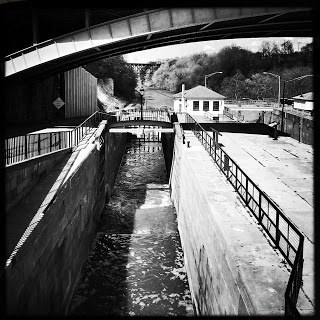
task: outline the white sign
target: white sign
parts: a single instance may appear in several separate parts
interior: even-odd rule
[[[64,106],[65,103],[64,102],[59,96],[53,103],[57,109],[59,109],[63,106]]]

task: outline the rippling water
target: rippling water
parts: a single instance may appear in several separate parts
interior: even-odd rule
[[[183,258],[183,253],[177,228],[175,209],[171,202],[161,143],[145,142],[128,142],[126,153],[123,157],[112,196],[104,211],[92,249],[83,267],[80,281],[75,291],[71,305],[71,314],[125,315],[180,315],[185,316],[194,314]]]

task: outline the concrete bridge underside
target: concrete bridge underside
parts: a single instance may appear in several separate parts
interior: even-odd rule
[[[239,38],[279,36],[312,36],[312,9],[307,7],[273,7],[228,7],[204,8],[170,8],[149,10],[141,9],[140,13],[126,15],[116,20],[109,20],[100,24],[90,25],[90,19],[86,15],[86,28],[81,29],[34,45],[12,54],[6,56],[2,64],[7,79],[23,80],[28,77],[37,78],[72,69],[87,63],[100,59],[146,49],[169,45],[200,41]],[[33,27],[33,34],[37,36],[37,27],[36,18]]]

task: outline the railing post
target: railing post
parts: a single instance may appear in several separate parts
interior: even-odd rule
[[[214,142],[214,159],[216,163],[216,156],[217,150],[216,149],[216,145]]]
[[[41,148],[40,144],[41,142],[40,138],[40,134],[38,134],[38,155],[40,155],[40,146]]]
[[[52,150],[52,132],[50,132],[49,135],[49,143],[50,153]]]
[[[276,210],[276,238],[275,240],[277,241],[275,241],[277,249],[279,246],[280,238],[279,223],[279,212],[280,211]]]
[[[259,222],[261,222],[262,218],[262,213],[261,215],[262,210],[261,205],[262,200],[261,199],[261,193],[259,190]]]
[[[239,166],[235,165],[236,169],[235,179],[235,183],[236,191],[238,191],[238,167]]]
[[[24,140],[25,144],[25,159],[27,159],[28,150],[27,139],[27,135],[25,135],[25,142]]]
[[[61,149],[61,132],[59,132],[59,149]]]
[[[246,175],[246,185],[245,189],[246,193],[246,198],[245,196],[246,200],[246,204],[248,204],[248,178]]]

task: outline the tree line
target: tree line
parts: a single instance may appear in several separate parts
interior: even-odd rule
[[[256,53],[235,45],[228,46],[213,54],[200,53],[180,58],[160,60],[161,65],[154,73],[147,70],[140,70],[140,77],[147,83],[159,88],[176,92],[180,92],[183,83],[187,89],[204,84],[205,75],[219,71],[223,74],[216,74],[207,79],[207,87],[231,99],[252,98],[250,99],[273,98],[278,98],[278,78],[271,75],[263,74],[264,71],[281,76],[281,96],[283,80],[288,80],[305,75],[312,74],[313,50],[312,44],[308,44],[302,47],[300,51],[294,51],[292,42],[287,40],[279,45],[267,41],[263,42]],[[114,82],[114,95],[129,100],[136,97],[135,91],[138,77],[132,66],[126,63],[122,55],[91,62],[83,67],[99,79],[112,78]],[[285,96],[290,97],[313,90],[313,80],[311,76],[306,78],[286,84]]]
[[[112,78],[114,82],[114,95],[118,97],[130,100],[135,97],[135,89],[137,86],[137,76],[132,66],[128,65],[122,56],[116,56],[107,58],[90,63],[83,66],[90,73],[97,78],[103,80],[108,78]]]
[[[280,76],[281,82],[281,93],[282,95],[283,80],[288,80],[305,75],[312,74],[312,65],[313,55],[312,44],[308,44],[302,47],[299,52],[294,51],[292,41],[286,40],[280,45],[266,41],[264,41],[257,52],[253,52],[235,45],[225,47],[217,53],[213,54],[201,53],[179,58],[164,60],[158,70],[153,74],[152,81],[155,86],[164,89],[176,92],[180,92],[182,83],[188,89],[205,83],[205,75],[220,71],[223,74],[216,74],[211,77],[207,78],[207,87],[225,96],[229,99],[234,99],[249,98],[253,99],[270,98],[278,98],[279,78],[268,74],[263,74],[263,72],[269,72]],[[313,91],[313,80],[311,76],[306,78],[292,82],[286,82],[285,97],[291,97],[306,92]]]

